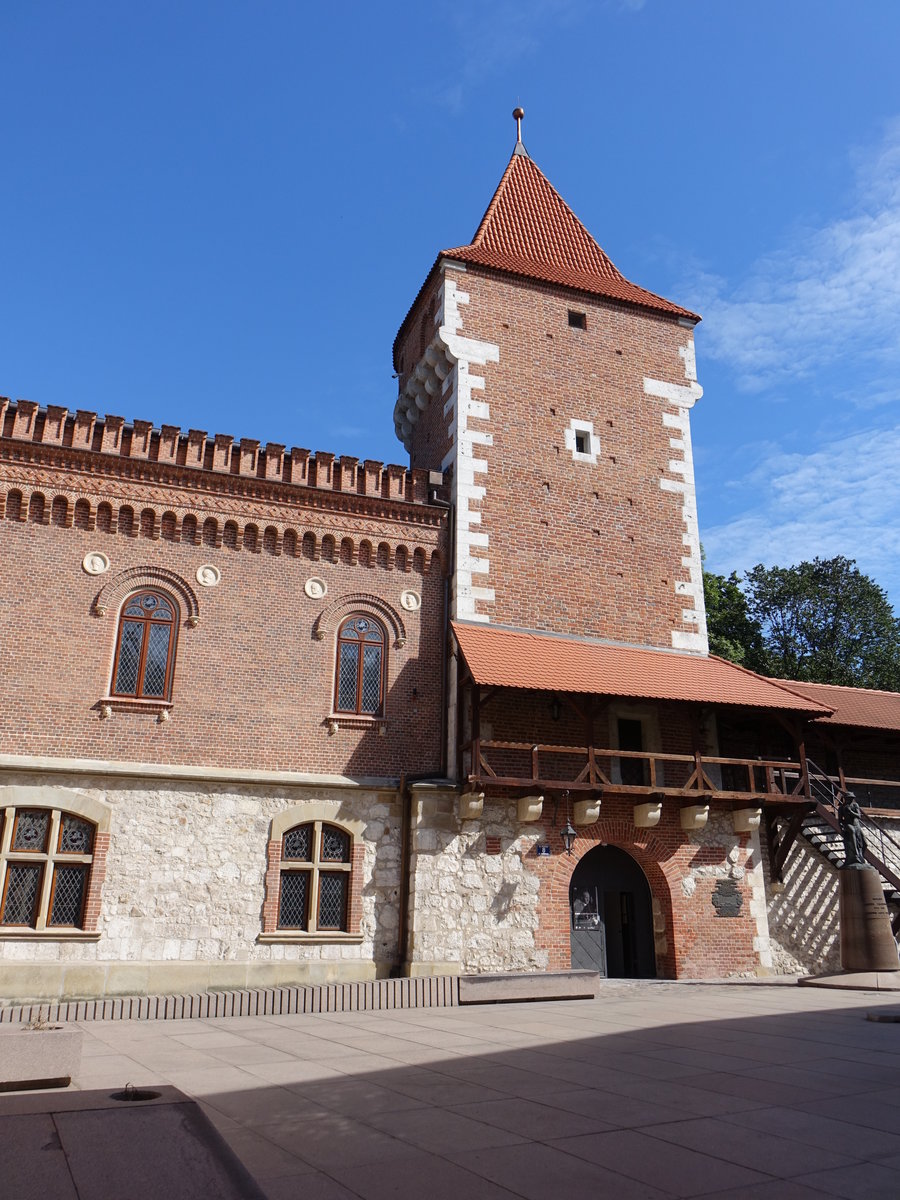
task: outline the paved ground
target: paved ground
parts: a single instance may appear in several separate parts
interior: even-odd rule
[[[868,1022],[865,1013],[897,1004],[889,995],[821,991],[787,986],[611,982],[598,1000],[441,1009],[193,1021],[86,1023],[85,1057],[78,1085],[87,1090],[171,1082],[199,1101],[272,1200],[338,1200],[425,1196],[429,1200],[569,1197],[573,1199],[713,1196],[741,1200],[831,1196],[894,1200],[900,1198],[900,1025]]]

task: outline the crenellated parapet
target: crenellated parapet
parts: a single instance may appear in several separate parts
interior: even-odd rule
[[[117,460],[155,464],[218,476],[229,476],[340,494],[417,504],[429,503],[429,472],[382,462],[295,447],[288,450],[284,445],[270,442],[264,446],[257,440],[191,430],[184,432],[178,427],[167,425],[156,428],[151,422],[136,420],[129,422],[121,417],[79,410],[74,413],[53,404],[44,408],[33,402],[0,397],[0,437],[15,442],[51,448],[63,448]]]

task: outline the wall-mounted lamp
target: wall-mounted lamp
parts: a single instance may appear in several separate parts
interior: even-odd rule
[[[576,830],[572,827],[571,822],[567,819],[566,825],[561,832],[561,836],[567,855],[571,855],[574,842],[577,835]]]

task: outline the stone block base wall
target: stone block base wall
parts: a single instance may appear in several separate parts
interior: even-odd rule
[[[661,823],[653,830],[635,829],[632,798],[605,797],[597,824],[580,828],[571,856],[566,854],[558,831],[567,819],[562,803],[554,821],[553,801],[546,801],[540,822],[519,823],[515,799],[486,795],[481,819],[459,821],[457,793],[433,790],[416,796],[413,841],[414,894],[411,909],[411,974],[565,969],[571,965],[569,884],[579,860],[597,845],[616,845],[636,859],[648,880],[652,898],[657,975],[669,978],[710,978],[767,974],[771,968],[760,845],[756,834],[735,834],[729,810],[712,808],[706,829],[688,834],[681,829],[679,805],[664,801]],[[736,916],[722,916],[714,899],[724,886],[736,900]],[[537,845],[550,845],[550,856],[538,856]]]
[[[776,974],[822,974],[840,970],[840,953],[837,869],[802,838],[798,838],[790,852],[783,871],[783,882],[773,880],[768,854],[764,855],[767,912],[773,968]]]
[[[400,890],[401,806],[395,789],[312,783],[303,786],[156,777],[134,778],[82,773],[42,775],[23,772],[0,776],[0,808],[52,807],[108,813],[109,842],[95,931],[59,930],[40,932],[0,926],[0,993],[5,1001],[199,991],[209,988],[237,988],[371,980],[389,974],[398,957],[398,898]],[[268,849],[273,822],[292,823],[325,819],[353,830],[355,855],[351,902],[351,933],[336,935],[263,934]]]

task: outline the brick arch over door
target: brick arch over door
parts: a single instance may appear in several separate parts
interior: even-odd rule
[[[538,911],[539,921],[535,944],[548,952],[548,968],[552,970],[567,969],[571,966],[569,890],[572,876],[582,858],[600,844],[614,846],[630,855],[639,865],[647,879],[654,904],[654,921],[658,912],[663,918],[665,929],[665,947],[657,933],[656,957],[658,978],[677,978],[677,962],[675,951],[672,889],[680,885],[681,871],[671,860],[672,851],[652,833],[635,841],[639,830],[624,820],[610,819],[580,829],[571,855],[566,855],[558,835],[554,837],[553,856],[542,876],[541,894]]]
[[[196,626],[199,622],[199,603],[193,588],[178,574],[164,568],[145,566],[125,569],[112,578],[99,592],[94,603],[94,611],[101,616],[111,611],[117,611],[125,597],[135,590],[146,588],[156,588],[171,591],[182,604],[189,626]]]

